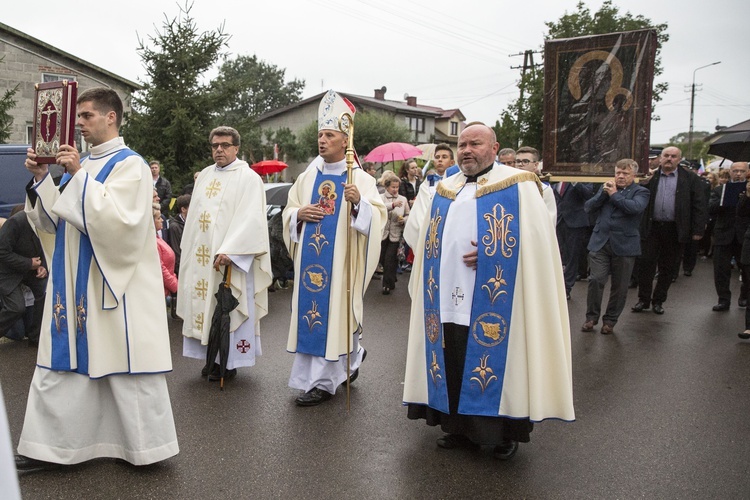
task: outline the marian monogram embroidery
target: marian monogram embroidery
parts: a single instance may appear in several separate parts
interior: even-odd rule
[[[435,257],[437,258],[439,251],[440,240],[438,237],[438,230],[443,217],[440,214],[440,209],[438,208],[434,217],[430,219],[428,233],[428,238],[426,242],[426,258],[429,259]]]
[[[483,218],[489,226],[485,234],[482,238],[482,243],[485,247],[485,256],[492,257],[496,255],[499,246],[500,252],[503,257],[510,258],[513,254],[512,249],[516,246],[517,242],[516,236],[511,236],[510,223],[514,218],[513,214],[505,212],[505,208],[500,204],[495,204],[492,209],[492,213],[484,213]],[[498,215],[498,208],[501,210]]]

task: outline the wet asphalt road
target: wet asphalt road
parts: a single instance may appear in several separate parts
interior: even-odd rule
[[[174,367],[168,378],[181,454],[160,464],[136,468],[107,459],[23,477],[20,483],[24,499],[87,499],[356,498],[750,498],[750,341],[741,341],[735,334],[744,326],[744,310],[735,306],[739,284],[733,279],[734,305],[728,313],[711,312],[715,298],[711,262],[700,262],[692,278],[682,277],[672,286],[663,317],[649,312],[634,314],[628,310],[637,301],[634,289],[613,336],[579,332],[584,319],[586,282],[578,282],[573,290],[570,305],[577,422],[571,423],[552,421],[536,425],[529,444],[523,444],[512,462],[498,462],[489,451],[445,450],[435,447],[440,430],[406,418],[401,402],[409,303],[404,274],[391,296],[382,296],[376,280],[368,290],[363,344],[369,355],[352,390],[350,413],[346,411],[344,391],[320,407],[298,408],[292,403],[298,392],[286,387],[293,356],[285,352],[291,291],[278,291],[270,296],[271,314],[261,322],[263,355],[256,368],[242,369],[224,392],[199,378],[200,362],[181,357],[180,323],[170,320]],[[36,352],[21,342],[1,342],[0,373],[14,443],[19,438]]]

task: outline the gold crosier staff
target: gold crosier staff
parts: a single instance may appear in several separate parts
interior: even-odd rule
[[[350,225],[352,208],[352,203],[347,203],[347,235],[345,259],[346,275],[347,308],[346,321],[347,356],[346,363],[346,397],[347,413],[350,409],[350,364],[351,342],[351,334],[350,330],[352,305],[351,288],[351,229]],[[353,117],[350,113],[344,112],[339,117],[339,130],[348,136],[348,142],[345,154],[347,177],[346,184],[352,184],[352,171],[355,160],[354,143],[354,122]],[[348,122],[349,126],[348,131],[345,130],[344,124]]]

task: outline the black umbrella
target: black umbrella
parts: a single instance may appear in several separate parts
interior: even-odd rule
[[[743,131],[726,134],[718,139],[710,145],[708,152],[710,154],[723,157],[733,161],[750,161],[750,131]]]
[[[266,190],[266,204],[269,205],[286,206],[288,201],[288,194],[290,189],[292,185],[291,183],[283,183],[285,184],[280,184],[269,187]]]
[[[230,326],[230,312],[236,308],[239,304],[238,300],[233,296],[230,286],[231,278],[230,264],[225,267],[223,279],[215,295],[217,303],[212,317],[207,348],[206,367],[207,372],[210,377],[218,353],[220,361],[219,363],[220,389],[223,390],[223,386],[229,352]]]

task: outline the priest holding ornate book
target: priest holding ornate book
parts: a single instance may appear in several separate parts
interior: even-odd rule
[[[492,446],[495,458],[506,460],[515,456],[519,442],[528,442],[534,422],[550,419],[574,420],[569,322],[562,271],[553,224],[542,197],[540,182],[536,174],[493,163],[499,147],[493,129],[481,124],[470,124],[460,135],[457,149],[461,172],[441,181],[420,222],[410,288],[412,303],[404,393],[409,419],[425,419],[429,426],[439,425],[446,434],[436,441],[440,448]]]
[[[296,353],[288,386],[302,391],[295,403],[300,406],[315,406],[331,398],[338,386],[347,381],[347,359],[350,360],[350,383],[358,376],[358,369],[366,353],[357,342],[362,325],[363,296],[377,265],[386,210],[373,178],[356,165],[352,170],[352,180],[347,184],[345,157],[350,127],[348,115],[354,117],[354,105],[331,90],[324,95],[319,107],[318,122],[318,155],[290,189],[287,207],[283,213],[285,242],[295,263],[295,283],[292,301],[292,313],[287,350]],[[345,266],[347,251],[351,260],[351,294],[347,293]],[[347,203],[352,203],[351,218],[347,216]],[[353,346],[348,354],[347,345]]]
[[[38,231],[51,270],[36,367],[31,384],[16,463],[19,472],[33,472],[105,457],[121,459],[138,466],[164,460],[179,453],[165,373],[172,370],[169,340],[151,206],[153,185],[148,165],[138,154],[126,147],[119,133],[123,112],[122,101],[115,91],[105,88],[91,88],[77,98],[77,123],[85,140],[91,145],[90,155],[83,160],[74,146],[61,145],[55,161],[67,170],[58,188],[32,148],[28,150],[26,168],[35,176],[27,190],[26,212]]]

